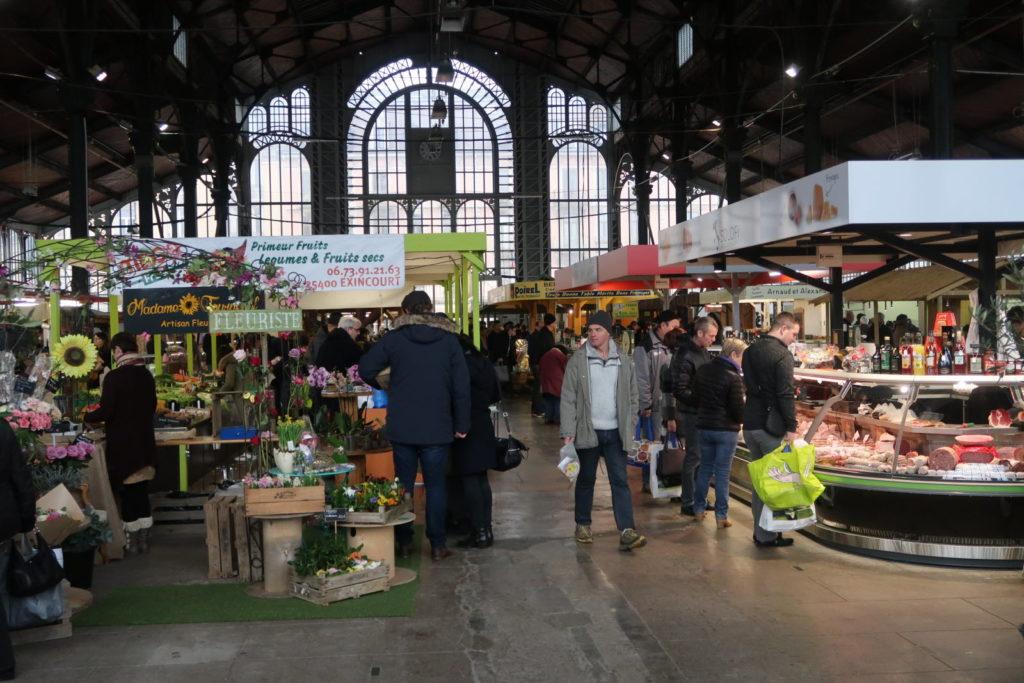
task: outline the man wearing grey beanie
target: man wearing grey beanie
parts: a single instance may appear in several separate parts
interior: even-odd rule
[[[588,318],[587,341],[571,358],[567,365],[561,393],[561,434],[565,444],[574,443],[580,462],[580,471],[575,484],[575,540],[582,544],[592,543],[591,516],[598,460],[604,458],[611,488],[614,517],[620,534],[619,550],[628,551],[646,544],[646,538],[636,531],[626,469],[626,458],[623,446],[632,438],[639,407],[638,389],[633,364],[629,358],[621,356],[618,347],[611,339],[612,320],[606,311],[597,311]]]

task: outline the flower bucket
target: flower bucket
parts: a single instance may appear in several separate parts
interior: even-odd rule
[[[292,474],[294,469],[295,452],[291,451],[285,451],[274,449],[274,455],[275,465],[280,472],[285,475]]]

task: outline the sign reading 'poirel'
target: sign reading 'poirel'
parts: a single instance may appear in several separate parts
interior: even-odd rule
[[[302,330],[302,321],[301,310],[235,310],[233,311],[214,311],[210,313],[210,333],[254,333],[265,332],[270,333]]]

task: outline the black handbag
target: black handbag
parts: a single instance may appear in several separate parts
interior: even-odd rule
[[[35,595],[54,587],[64,579],[65,574],[53,551],[40,533],[36,532],[36,545],[34,549],[26,534],[22,535],[20,540],[12,544],[8,574],[8,593],[14,597],[27,597]]]
[[[499,404],[497,413],[495,417],[495,423],[499,414],[504,420],[507,436],[497,438],[496,449],[496,463],[495,470],[504,472],[516,468],[526,459],[529,448],[519,440],[512,436],[507,412],[504,412]]]

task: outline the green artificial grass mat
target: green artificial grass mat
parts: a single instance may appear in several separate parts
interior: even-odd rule
[[[202,623],[398,617],[412,616],[419,578],[410,583],[380,592],[321,606],[296,598],[255,598],[246,593],[247,585],[222,583],[124,587],[116,588],[73,617],[74,627]],[[419,542],[409,560],[396,559],[396,566],[418,570],[420,562]]]

